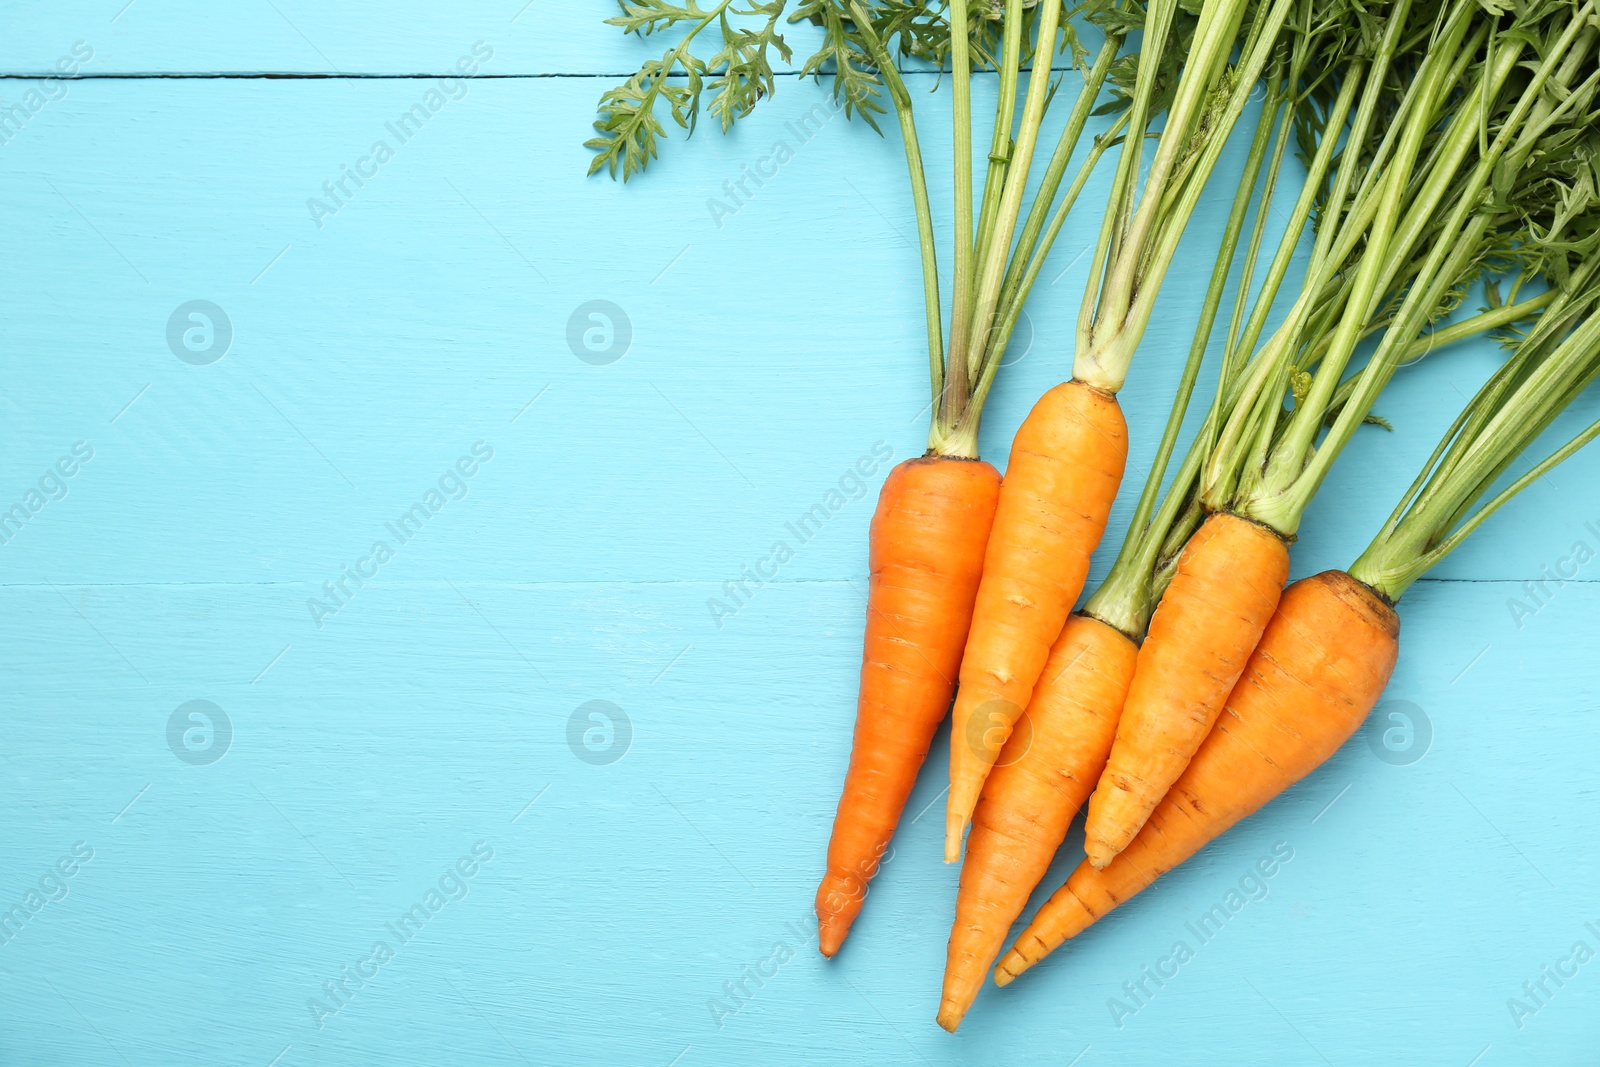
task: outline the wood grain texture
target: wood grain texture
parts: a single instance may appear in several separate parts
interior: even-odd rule
[[[0,1064],[676,1063],[1095,1064],[1593,1063],[1600,962],[1587,963],[1516,1026],[1506,1004],[1600,929],[1594,645],[1600,590],[1587,566],[1536,604],[1522,587],[1584,543],[1600,551],[1596,454],[1581,455],[1494,520],[1403,604],[1402,661],[1382,707],[1430,723],[1428,747],[1379,758],[1366,731],[1309,780],[1012,988],[986,991],[955,1038],[932,1024],[957,871],[940,863],[936,816],[906,826],[846,949],[830,964],[815,956],[809,907],[847,754],[859,657],[871,484],[718,626],[707,606],[882,439],[899,460],[923,448],[925,388],[917,257],[897,146],[835,116],[803,142],[790,130],[826,93],[788,80],[739,133],[669,148],[661,169],[628,187],[583,178],[583,140],[604,78],[478,80],[447,102],[319,229],[305,205],[429,90],[427,80],[82,80],[0,146],[8,249],[0,264],[0,511],[23,502],[79,440],[94,452],[0,549],[6,744],[0,755],[0,914],[40,901],[0,949]],[[107,70],[319,69],[272,4],[201,18],[191,5],[138,0],[102,39],[84,28],[121,4],[5,5],[0,69],[33,73],[77,39],[93,39]],[[1496,355],[1482,344],[1429,356],[1379,406],[1396,431],[1364,430],[1305,521],[1295,575],[1350,562]],[[516,12],[354,4],[326,11],[276,4],[344,69],[425,72]],[[1029,313],[1030,341],[992,399],[982,446],[996,465],[1031,401],[1066,374],[1093,213],[1069,224]],[[1123,396],[1133,442],[1128,484],[1142,481],[1208,273],[1206,242],[1225,213],[1226,173],[1203,208]],[[508,70],[616,73],[626,52],[593,6],[541,17],[496,47]],[[220,361],[185,363],[166,339],[175,308],[203,298],[224,308],[234,336]],[[585,363],[567,342],[573,311],[595,299],[623,307],[633,338],[617,362]],[[1207,944],[1186,931],[1281,842],[1295,855]],[[233,732],[220,761],[176,745],[168,721],[191,699],[221,707]],[[706,203],[783,138],[794,157],[718,227]],[[632,738],[617,762],[584,761],[585,704],[623,708]],[[388,930],[480,843],[493,850],[403,945]],[[319,1025],[309,1005],[381,940],[395,951]],[[1195,958],[1139,1005],[1122,988],[1187,939]],[[945,738],[907,809],[938,812]],[[434,490],[443,504],[403,541],[387,528]],[[1082,850],[1076,830],[1043,889],[1054,888]],[[946,159],[949,133],[926,122],[924,154]],[[494,456],[441,485],[480,441]],[[43,881],[81,840],[93,858]],[[394,553],[356,585],[379,540]],[[1111,518],[1120,538],[1132,492]]]
[[[642,57],[659,56],[667,46],[635,41],[602,21],[616,12],[615,4],[592,3],[561,10],[523,0],[482,0],[450,5],[398,4],[367,0],[328,5],[305,0],[287,0],[231,5],[223,12],[200,0],[73,0],[47,4],[7,0],[0,9],[7,31],[0,43],[0,70],[21,73],[55,73],[57,61],[77,40],[90,44],[95,56],[84,68],[97,74],[254,74],[266,72],[361,76],[448,73],[461,52],[480,39],[493,47],[496,58],[486,66],[489,73],[525,75],[632,73]],[[798,47],[811,40],[810,27],[797,27],[787,38]]]

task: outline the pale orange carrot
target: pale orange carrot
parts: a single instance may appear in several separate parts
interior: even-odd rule
[[[966,637],[1000,485],[1000,474],[986,461],[926,455],[896,465],[883,486],[870,530],[870,586],[857,718],[851,758],[828,849],[827,868],[816,897],[820,948],[825,957],[835,954],[862,906],[868,884],[885,852],[937,728],[948,711]]]
[[[1398,651],[1399,619],[1386,599],[1342,571],[1330,571],[1294,583],[1287,590],[1217,722],[1182,775],[1129,845],[1101,871],[1084,861],[1036,915],[995,969],[995,982],[1003,986],[1044,957],[1316,768],[1354,733],[1378,699],[1392,671]]]
[[[1226,513],[1213,513],[1183,548],[1175,572],[1151,620],[1106,766],[1090,802],[1085,831],[1088,862],[1101,869],[1132,840],[1156,805],[1181,774],[1212,727],[1277,606],[1288,571],[1288,547],[1284,538],[1264,525]]]
[[[1007,935],[1065,837],[1069,824],[1092,788],[1107,755],[1135,661],[1137,647],[1126,635],[1094,618],[1076,614],[1069,619],[1054,647],[1029,705],[985,783],[969,833],[949,946],[938,1023],[953,1032],[971,1005]]]
[[[1101,538],[1123,474],[1127,451],[1126,423],[1114,395],[1073,380],[1051,389],[1038,401],[1016,434],[991,533],[961,672],[953,720],[945,854],[947,863],[959,858],[962,837],[985,779],[1018,718],[1027,706],[1047,658],[1081,590],[1092,553]]]

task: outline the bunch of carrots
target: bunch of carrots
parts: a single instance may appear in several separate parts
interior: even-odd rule
[[[938,1022],[953,1032],[990,974],[1002,986],[1322,764],[1375,706],[1398,657],[1398,598],[1521,489],[1600,434],[1600,422],[1571,436],[1507,483],[1510,470],[1600,372],[1600,0],[1392,0],[1357,12],[1296,0],[1095,0],[1068,11],[1055,2],[923,6],[903,0],[808,0],[793,14],[822,26],[824,43],[801,72],[829,79],[848,110],[873,124],[885,93],[898,123],[920,238],[933,408],[928,452],[889,473],[871,524],[869,601],[855,738],[816,902],[821,952],[834,955],[858,915],[940,723],[952,714],[945,861],[962,861]],[[1387,523],[1350,567],[1287,584],[1292,542],[1327,475],[1403,367],[1467,337],[1499,336],[1508,358],[1458,416]],[[707,84],[725,129],[775,87],[765,50],[789,51],[776,29],[783,1],[736,10],[623,0],[623,28],[642,33],[684,24],[682,41],[601,102],[594,166],[640,170],[656,152],[653,91],[691,129]],[[1127,463],[1128,433],[1117,399],[1191,218],[1242,117],[1259,106],[1174,404],[1116,562],[1100,588],[1078,605]],[[1031,287],[1090,174],[1108,155],[1116,158],[1077,325],[1073,378],[1043,395],[1017,431],[1004,477],[977,456],[979,416]],[[945,302],[913,103],[895,57],[949,66],[955,200],[950,302]],[[1004,951],[1005,939],[1085,806],[1086,859]],[[1062,132],[1030,195],[1030,172],[1057,83],[1053,57],[1066,55],[1083,77]],[[986,154],[973,155],[971,77],[992,70],[1001,89]],[[1282,233],[1269,241],[1268,222],[1291,144],[1306,169]],[[1214,392],[1178,464],[1173,465],[1207,360],[1216,362]],[[1114,115],[1065,182],[1091,116]],[[715,23],[725,48],[705,62],[688,46]],[[1074,18],[1101,32],[1097,52],[1081,44]],[[728,15],[765,19],[761,31],[738,29]],[[1486,297],[1477,314],[1459,314],[1473,291]]]

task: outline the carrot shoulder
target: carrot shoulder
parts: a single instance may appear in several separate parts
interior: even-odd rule
[[[1340,571],[1329,571],[1294,583],[1287,590],[1218,721],[1183,774],[1132,842],[1102,871],[1085,861],[1044,905],[997,966],[994,981],[1004,986],[1021,973],[1316,768],[1353,734],[1379,698],[1397,657],[1399,621],[1392,608],[1365,586]]]
[[[1103,533],[1124,469],[1127,450],[1126,424],[1115,396],[1074,380],[1052,388],[1036,404],[1016,434],[988,545],[972,624],[960,670],[960,683],[953,716],[945,862],[959,859],[962,836],[989,770],[1029,700],[1048,656],[1083,586],[1091,555]]]
[[[1095,783],[1107,755],[1134,666],[1136,647],[1128,637],[1097,619],[1075,614],[1069,619],[1054,647],[1026,712],[985,783],[968,836],[937,1021],[953,1032],[974,1000],[1007,935],[1064,839],[1069,825]]]
[[[1207,736],[1276,609],[1288,571],[1288,547],[1282,536],[1262,525],[1224,512],[1211,515],[1184,547],[1175,572],[1151,620],[1105,771],[1090,801],[1085,830],[1088,861],[1102,869],[1133,838]]]
[[[897,464],[882,488],[870,531],[870,588],[854,744],[828,850],[827,868],[816,897],[821,952],[832,957],[861,909],[869,879],[876,873],[934,735],[949,708],[999,490],[1000,475],[985,461],[925,456]]]

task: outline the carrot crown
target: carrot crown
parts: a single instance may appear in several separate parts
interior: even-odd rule
[[[1600,304],[1600,260],[1594,255],[1600,242],[1600,201],[1591,185],[1586,194],[1588,237],[1557,252],[1565,273],[1556,297],[1527,334],[1512,340],[1513,356],[1482,386],[1445,435],[1377,537],[1348,572],[1392,601],[1453,550],[1497,510],[1600,433],[1600,420],[1580,430],[1479,507],[1475,504],[1546,429],[1600,374],[1600,318],[1593,313]],[[1575,267],[1567,261],[1574,249],[1582,258]]]
[[[1202,0],[1177,83],[1159,63],[1142,63],[1129,100],[1128,129],[1095,249],[1077,328],[1075,378],[1111,393],[1120,389],[1153,310],[1155,300],[1188,222],[1235,126],[1267,67],[1285,41],[1285,30],[1298,6],[1304,23],[1310,21],[1305,0]],[[1144,49],[1161,48],[1180,28],[1181,0],[1150,0],[1144,31]],[[1144,159],[1143,145],[1165,92],[1172,94],[1143,189],[1138,188]]]

